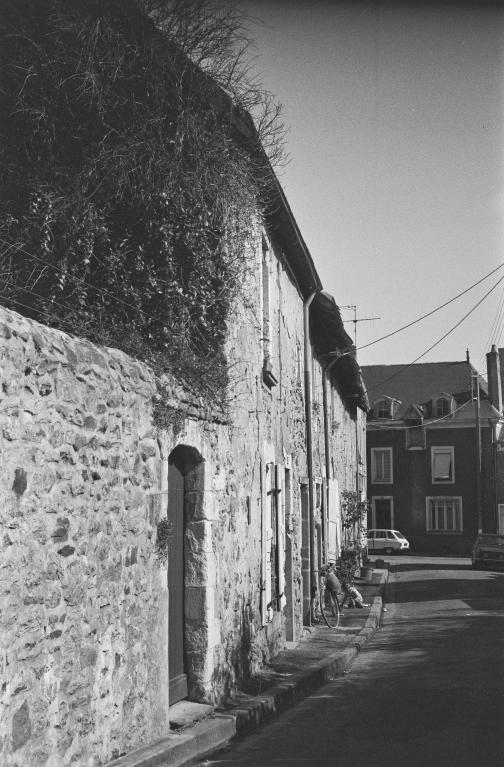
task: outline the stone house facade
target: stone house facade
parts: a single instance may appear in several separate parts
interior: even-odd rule
[[[413,365],[373,365],[362,368],[371,404],[367,425],[368,496],[370,503],[368,528],[394,528],[400,530],[410,542],[412,551],[469,555],[479,529],[496,532],[498,499],[504,500],[501,469],[502,407],[497,400],[497,388],[486,383],[467,359],[459,362],[421,363]],[[494,377],[490,370],[496,366],[497,353],[495,349],[487,355],[489,384]]]
[[[2,558],[0,563],[2,711],[0,745],[4,766],[61,767],[72,764],[95,767],[168,733],[170,705],[182,698],[222,705],[287,641],[299,638],[309,608],[311,575],[325,559],[337,557],[340,535],[339,496],[343,490],[365,490],[365,413],[367,404],[360,371],[333,298],[325,294],[311,258],[279,186],[276,213],[266,221],[257,220],[245,258],[248,266],[229,327],[225,350],[229,368],[228,403],[213,410],[166,377],[160,403],[157,378],[147,366],[114,349],[101,348],[2,309],[0,333],[1,382],[0,429]],[[161,427],[155,414],[161,406],[165,416]]]

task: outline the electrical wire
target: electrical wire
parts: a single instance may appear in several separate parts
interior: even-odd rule
[[[429,426],[443,420],[450,418],[455,414],[467,406],[472,400],[468,400],[450,413],[446,415],[433,420],[429,420],[428,422],[422,425]],[[399,428],[403,431],[418,428],[418,425],[410,426],[403,426],[401,425],[397,427],[380,424],[372,422],[372,426],[374,430],[374,428],[386,430],[395,430]]]
[[[413,321],[390,333],[366,344],[358,347],[357,351],[359,351],[386,339],[414,325],[445,307],[471,290],[497,271],[504,266],[504,261],[494,269],[479,280],[458,294],[441,305]]]
[[[479,306],[495,289],[504,279],[504,274],[467,313],[448,331],[425,351],[411,362],[401,367],[401,369],[379,383],[367,390],[368,393],[375,390],[391,380],[402,374],[402,373],[421,359],[453,332],[456,328],[460,326],[462,322],[476,310]]]
[[[504,327],[504,287],[503,289],[497,307],[488,337],[483,347],[483,351],[478,361],[477,368],[480,369],[484,362],[486,351],[494,341],[498,347]]]

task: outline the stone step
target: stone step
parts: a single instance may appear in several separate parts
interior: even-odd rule
[[[192,702],[187,700],[182,700],[169,707],[169,716],[170,728],[173,730],[181,730],[207,718],[214,714],[214,706]]]

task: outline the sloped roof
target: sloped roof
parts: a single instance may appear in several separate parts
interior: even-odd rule
[[[480,421],[483,425],[492,422],[498,421],[502,419],[502,416],[496,408],[491,404],[489,400],[481,400],[480,405]],[[474,401],[468,401],[465,406],[457,410],[450,418],[450,422],[463,422],[464,420],[468,420],[474,423],[476,418],[476,402]]]
[[[409,365],[377,365],[361,366],[363,376],[370,402],[376,401],[380,395],[386,395],[400,400],[403,405],[425,403],[441,393],[451,394],[457,399],[463,395],[471,392],[471,377],[476,372],[470,362],[464,361],[451,362],[419,363]],[[480,392],[486,397],[488,391],[486,381],[479,375]]]
[[[353,344],[351,337],[346,333],[337,304],[332,296],[329,301],[321,295],[323,286],[310,252],[304,240],[281,184],[260,141],[254,121],[250,113],[235,105],[230,94],[161,34],[153,24],[152,31],[161,52],[166,49],[176,60],[185,85],[203,100],[211,102],[231,122],[236,138],[257,161],[261,180],[261,199],[264,206],[264,221],[267,231],[276,246],[276,256],[285,261],[303,299],[307,300],[312,293],[317,294],[311,305],[312,329],[317,336],[316,349],[321,353],[347,348]],[[254,176],[254,165],[251,172]]]

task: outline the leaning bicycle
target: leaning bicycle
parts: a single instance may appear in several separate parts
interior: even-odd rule
[[[340,618],[342,614],[341,607],[337,592],[334,590],[331,575],[332,567],[323,568],[319,571],[318,588],[318,600],[315,600],[315,618],[317,622],[324,622],[327,627],[332,628],[336,628],[339,626]]]

